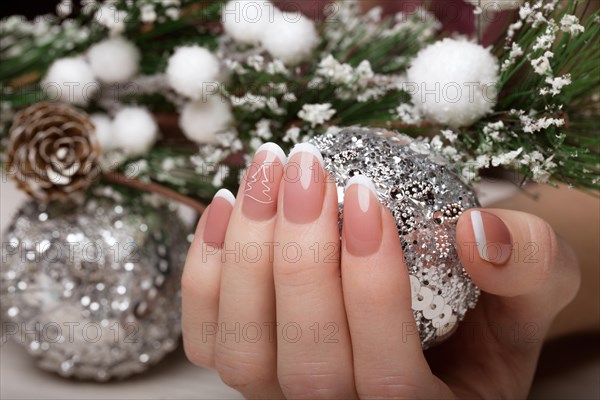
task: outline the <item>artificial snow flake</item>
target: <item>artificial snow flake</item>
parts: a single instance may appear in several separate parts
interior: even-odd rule
[[[318,74],[330,80],[331,83],[336,84],[342,84],[346,85],[351,83],[354,78],[353,69],[349,64],[342,64],[331,55],[329,55],[320,61],[317,71],[317,75]]]
[[[502,72],[504,72],[514,64],[517,58],[518,57],[522,56],[524,53],[520,45],[513,41],[512,45],[511,50],[508,57],[503,63],[501,69]]]
[[[541,56],[535,59],[531,60],[531,64],[534,69],[534,72],[540,75],[548,75],[552,73],[552,69],[550,64],[550,60],[554,55],[551,51],[546,51],[543,56]]]
[[[521,147],[517,149],[503,154],[492,156],[491,165],[495,167],[503,165],[506,166],[512,164],[519,155],[523,152],[523,148]]]
[[[418,109],[410,104],[404,103],[397,107],[395,111],[397,116],[403,124],[410,125],[418,125],[422,119]]]
[[[521,115],[520,120],[523,126],[523,131],[526,133],[533,133],[538,132],[542,130],[547,129],[552,126],[560,127],[564,125],[564,119],[560,118],[556,118],[542,117],[538,119],[534,119],[530,117],[525,115]]]
[[[519,20],[509,26],[507,32],[507,36],[510,40],[511,39],[514,37],[515,32],[521,29],[523,25],[523,21]]]
[[[515,9],[520,7],[524,0],[465,0],[466,2],[478,7],[491,11],[495,11],[511,9]]]
[[[585,28],[579,24],[579,19],[574,15],[564,15],[561,20],[560,23],[561,28],[560,28],[563,32],[567,32],[574,36],[584,32]]]
[[[570,74],[566,74],[557,78],[547,77],[545,82],[552,87],[540,89],[540,95],[552,94],[552,96],[559,95],[563,87],[571,84],[572,82]]]
[[[222,187],[223,184],[225,180],[230,174],[230,170],[229,166],[222,164],[220,164],[215,172],[215,174],[212,181],[212,185],[217,188]]]
[[[447,129],[443,130],[442,129],[441,133],[444,137],[447,140],[451,143],[454,143],[458,137],[458,136],[454,131]]]
[[[140,9],[141,16],[140,18],[142,22],[148,23],[152,23],[156,21],[157,17],[157,15],[154,4],[144,4]]]
[[[284,94],[283,99],[285,102],[289,102],[290,103],[298,101],[298,100],[297,96],[293,93],[289,92],[291,93],[288,93]]]
[[[61,0],[61,2],[57,5],[56,10],[57,15],[62,18],[66,17],[72,13],[73,9],[73,1],[71,0]]]
[[[267,119],[262,119],[256,124],[256,128],[255,132],[256,136],[262,139],[267,140],[271,139],[273,136],[271,129],[271,121]]]
[[[324,104],[305,104],[299,112],[298,117],[303,120],[310,123],[313,128],[318,125],[320,125],[330,120],[336,112],[336,110],[331,108],[333,107],[329,102]]]
[[[294,127],[289,128],[286,132],[282,140],[285,142],[298,143],[299,141],[301,131],[300,128],[294,126]]]
[[[125,28],[125,20],[129,14],[123,10],[117,10],[114,6],[104,5],[98,9],[95,14],[95,20],[101,25],[107,28],[111,36],[118,35],[124,32]]]
[[[539,50],[546,50],[551,48],[556,38],[556,36],[553,30],[552,29],[548,29],[546,33],[536,38],[536,41],[532,48],[534,51]]]

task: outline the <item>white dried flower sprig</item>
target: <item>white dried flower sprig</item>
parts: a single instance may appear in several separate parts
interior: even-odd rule
[[[298,115],[299,118],[309,123],[313,129],[316,125],[321,125],[330,120],[336,112],[336,110],[331,108],[333,107],[329,102],[324,104],[305,104],[299,112]]]

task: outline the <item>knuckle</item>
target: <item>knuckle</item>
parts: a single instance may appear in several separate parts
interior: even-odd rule
[[[184,332],[183,339],[183,344],[184,352],[188,360],[193,364],[200,367],[213,368],[214,366],[214,355],[212,351],[207,348],[203,346],[199,346]]]
[[[226,351],[217,351],[215,355],[214,364],[216,369],[219,373],[221,380],[227,385],[243,393],[265,391],[272,385],[274,380],[271,371],[258,357],[254,357],[252,353],[228,350]]]
[[[535,269],[537,276],[537,284],[544,284],[548,281],[552,274],[558,254],[558,243],[556,235],[551,225],[543,219],[532,215],[528,223],[528,229],[529,243],[525,245],[528,247],[533,246],[534,253],[531,262],[535,263]]]
[[[181,284],[182,292],[183,296],[192,296],[200,292],[199,289],[199,284],[196,279],[194,275],[190,270],[186,268],[183,272],[181,278]]]
[[[424,388],[416,384],[415,380],[403,375],[388,373],[382,373],[377,375],[370,375],[357,379],[357,391],[360,398],[406,399],[411,399],[422,398],[423,394],[427,392]]]
[[[202,277],[199,271],[193,271],[189,268],[185,268],[181,277],[181,284],[182,296],[196,303],[201,304],[205,302],[213,301],[219,297],[218,287],[213,287],[212,285],[208,285],[202,282]]]
[[[311,372],[308,366],[304,371],[297,370],[286,372],[280,372],[278,375],[280,386],[287,398],[301,399],[330,398],[339,397],[340,389],[338,386],[345,381],[338,373],[321,373]],[[343,387],[342,390],[347,391]]]

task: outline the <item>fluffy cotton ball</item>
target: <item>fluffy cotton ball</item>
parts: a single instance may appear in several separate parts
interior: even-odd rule
[[[180,121],[180,125],[186,137],[197,143],[206,144],[218,144],[216,133],[225,130],[232,123],[233,119],[230,106],[226,101],[219,96],[214,96],[204,100],[199,100],[187,103],[181,112]]]
[[[273,21],[267,25],[261,37],[261,42],[264,47],[272,56],[281,60],[287,65],[294,65],[310,57],[313,51],[319,43],[319,37],[313,21],[299,13],[275,12]]]
[[[268,23],[273,20],[275,9],[271,2],[266,0],[232,0],[227,3],[222,11],[222,22],[225,32],[233,38],[237,42],[243,44],[258,44],[265,29]]]
[[[122,150],[128,154],[133,156],[142,155],[148,152],[157,139],[158,133],[158,127],[154,119],[148,110],[142,107],[126,107],[117,112],[112,124],[112,137],[114,141],[114,147]]]
[[[499,79],[498,73],[499,69],[497,58],[492,55],[490,51],[477,44],[465,41],[446,38],[431,45],[420,51],[412,62],[407,72],[407,88],[411,93],[413,103],[424,116],[432,121],[453,127],[468,126],[491,111],[496,104],[496,94],[495,85]]]
[[[185,46],[177,49],[173,55],[169,59],[166,73],[169,83],[174,90],[183,95],[193,99],[197,99],[206,91],[214,90],[220,79],[220,65],[219,61],[215,55],[205,48],[198,46]]]
[[[465,0],[466,2],[474,5],[475,6],[480,6],[484,10],[494,11],[519,8],[523,4],[524,0]]]
[[[98,114],[92,114],[90,118],[95,127],[96,136],[98,140],[103,151],[108,151],[114,148],[115,142],[114,144],[112,129],[112,123],[110,117],[105,114],[96,113]]]
[[[137,73],[140,56],[139,50],[130,42],[120,37],[116,37],[102,41],[91,47],[88,53],[88,59],[93,72],[99,80],[108,83],[124,82],[132,77]]]
[[[76,57],[72,58],[64,58],[54,61],[41,83],[43,89],[50,99],[59,100],[80,105],[86,105],[99,89],[99,84],[96,80],[91,67],[81,58]]]

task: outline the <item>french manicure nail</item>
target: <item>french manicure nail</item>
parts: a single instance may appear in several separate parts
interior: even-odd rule
[[[325,185],[325,176],[323,168],[323,159],[319,151],[314,145],[307,143],[302,143],[295,146],[290,153],[288,162],[285,169],[284,182],[283,205],[285,219],[293,223],[305,224],[313,221],[319,217],[322,210]]]
[[[512,241],[510,231],[501,219],[495,215],[484,211],[474,210],[471,213],[471,221],[479,255],[481,259],[496,264],[503,264],[507,262],[511,255],[512,251]]]
[[[243,192],[243,196],[242,213],[247,217],[256,221],[261,221],[269,219],[275,215],[277,208],[277,198],[281,179],[286,161],[285,153],[279,146],[273,143],[266,143],[259,147],[255,154],[253,161],[247,171]]]
[[[235,197],[228,189],[220,189],[215,195],[208,209],[208,214],[203,237],[203,242],[212,246],[222,247],[225,237],[229,221],[235,202]]]
[[[344,197],[343,230],[345,245],[349,253],[356,256],[367,256],[376,252],[379,248],[383,237],[380,204],[376,194],[376,190],[370,179],[363,175],[356,175],[347,182]]]

